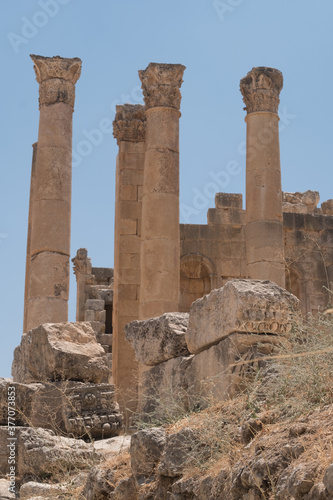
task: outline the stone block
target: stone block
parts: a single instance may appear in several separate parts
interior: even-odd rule
[[[151,238],[157,239],[158,238],[173,240],[178,240],[179,236],[179,224],[177,223],[172,224],[172,222],[178,221],[179,215],[179,198],[173,194],[167,194],[154,192],[144,195],[144,211],[142,221],[142,232],[145,236],[145,240],[149,240]]]
[[[97,339],[99,343],[104,344],[102,345],[112,346],[113,336],[112,334],[106,334],[105,333],[97,335]]]
[[[170,359],[143,372],[142,377],[142,384],[140,389],[139,408],[140,418],[144,421],[156,421],[156,419],[166,419],[179,416],[189,409],[188,390],[188,380],[186,376],[186,371],[191,362],[192,356],[180,357]]]
[[[113,277],[114,277],[114,269],[112,268],[92,267],[92,274],[94,275],[96,284],[98,285],[100,284],[104,284],[108,285]]]
[[[91,321],[89,322],[91,325],[93,330],[96,335],[98,334],[105,333],[105,323],[101,323],[97,321]]]
[[[96,311],[96,320],[100,322],[105,323],[106,319],[106,310],[101,310],[103,311]]]
[[[52,431],[39,428],[27,428],[17,426],[15,432],[17,441],[15,441],[16,455],[16,478],[19,480],[27,476],[31,476],[35,478],[45,478],[46,475],[51,477],[56,474],[75,467],[76,470],[86,470],[88,462],[99,461],[101,457],[100,453],[97,453],[92,444],[85,443],[84,441],[55,435]],[[7,427],[0,427],[0,475],[6,475],[8,471],[8,432]]]
[[[139,311],[139,301],[137,300],[123,300],[118,303],[118,311],[120,316],[133,316],[138,317]]]
[[[43,499],[52,498],[57,498],[66,491],[64,485],[40,483],[34,481],[30,481],[22,485],[20,489],[20,500],[27,500],[43,498]]]
[[[112,304],[113,300],[113,289],[107,288],[108,289],[103,289],[99,291],[100,299],[103,300],[105,303],[105,305],[109,305]]]
[[[86,310],[85,313],[85,321],[88,322],[97,322],[96,315],[96,311],[92,310]]]
[[[123,186],[128,185],[135,186],[142,185],[143,183],[143,171],[137,170],[133,170],[126,168],[127,169],[122,169],[120,172],[120,184]]]
[[[99,311],[103,311],[104,309],[104,304],[105,306],[104,300],[90,299],[89,298],[86,302],[86,309],[88,310]]]
[[[35,255],[30,264],[30,283],[29,292],[30,298],[42,298],[61,299],[68,300],[68,296],[69,292],[68,287],[69,259],[67,255],[44,251]]]
[[[215,207],[218,208],[225,208],[230,207],[235,208],[242,209],[242,194],[220,193],[216,193],[215,198]]]
[[[202,229],[202,227],[208,227],[194,224],[182,224],[180,225],[181,235],[181,239],[191,240],[195,240],[200,239],[200,232]]]
[[[308,210],[306,205],[305,204],[297,203],[290,203],[284,202],[282,206],[283,213],[284,212],[295,213],[308,213]]]
[[[119,213],[120,219],[133,219],[131,220],[137,219],[142,216],[141,215],[142,209],[142,204],[141,202],[133,201],[120,201],[119,206]]]
[[[222,341],[206,350],[194,356],[186,371],[186,376],[189,402],[190,406],[205,408],[213,401],[226,399],[235,396],[243,387],[252,359],[257,359],[265,356],[271,354],[277,344],[281,343],[281,338],[274,335],[265,335],[233,333]]]
[[[166,313],[161,316],[142,321],[135,321],[125,326],[125,335],[126,339],[132,346],[135,352],[136,359],[145,365],[153,366],[173,358],[180,356],[185,356],[189,354],[186,344],[185,337],[185,333],[188,323],[189,316],[188,313]]]
[[[124,251],[120,253],[119,258],[119,267],[122,269],[140,269],[140,253],[136,252],[137,253],[129,253],[125,251]]]
[[[234,332],[238,332],[283,334],[290,331],[293,315],[299,312],[299,300],[282,288],[269,281],[249,280],[240,279],[227,282],[225,286],[212,292],[202,298],[197,300],[191,305],[188,329],[185,335],[187,344],[191,353],[198,353],[208,348]]]
[[[32,330],[22,336],[21,344],[15,349],[12,370],[14,381],[26,383],[67,380],[71,380],[96,383],[107,382],[108,376],[107,360],[103,349],[96,339],[94,331],[88,321],[78,323],[47,323]]]
[[[126,300],[137,300],[138,298],[137,294],[138,288],[138,286],[134,284],[119,284],[118,287],[118,299],[119,301]]]
[[[208,209],[207,216],[207,220],[208,224],[230,224],[236,226],[240,226],[244,225],[245,219],[245,212],[242,210],[234,208],[222,208],[220,209]]]
[[[122,235],[119,240],[119,248],[120,254],[121,256],[122,252],[133,254],[138,254],[140,253],[141,243],[141,238],[136,235],[135,235],[125,234],[127,235]]]
[[[137,201],[137,186],[133,185],[125,185],[120,187],[120,200],[125,201]]]
[[[147,157],[147,151],[151,151],[152,149],[169,150],[172,152],[179,152],[179,115],[177,110],[167,107],[149,108],[149,119],[147,115],[146,130],[146,159]]]
[[[172,194],[179,197],[179,153],[168,149],[162,151],[158,149],[149,149],[146,154],[146,161],[148,161],[155,167],[150,170],[150,174],[145,180],[143,187],[143,198],[148,194],[156,193],[165,194]]]
[[[135,476],[145,475],[150,476],[154,471],[159,462],[163,452],[166,440],[166,431],[162,428],[152,428],[141,430],[132,435],[130,449],[132,474]]]
[[[16,498],[15,493],[9,490],[11,489],[8,489],[12,486],[10,481],[9,481],[5,479],[0,479],[0,496],[1,500],[11,500]]]
[[[137,222],[136,220],[126,219],[120,219],[119,224],[119,234],[136,234],[137,232]]]
[[[134,285],[140,284],[140,269],[119,269],[119,282],[123,284],[136,284]]]
[[[329,199],[321,204],[321,208],[323,213],[326,215],[333,215],[333,199]]]

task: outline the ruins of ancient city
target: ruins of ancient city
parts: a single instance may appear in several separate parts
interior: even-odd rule
[[[11,379],[0,379],[1,431],[3,443],[7,438],[7,395],[9,388],[16,393],[16,434],[18,446],[15,478],[21,489],[21,498],[49,498],[45,492],[38,496],[38,487],[27,486],[32,477],[51,474],[56,462],[51,452],[41,456],[37,453],[47,442],[50,450],[62,449],[64,454],[75,455],[76,462],[90,460],[96,452],[100,461],[106,446],[97,444],[131,437],[132,476],[128,477],[125,490],[111,490],[104,496],[93,493],[85,486],[86,496],[57,496],[61,498],[169,499],[268,498],[254,495],[255,485],[245,486],[231,496],[187,495],[173,486],[182,474],[168,466],[162,445],[153,461],[150,454],[161,441],[168,443],[163,430],[155,430],[144,456],[137,425],[138,416],[148,422],[151,415],[163,417],[167,407],[172,412],[173,397],[189,411],[207,408],[209,398],[222,401],[234,398],[241,391],[246,367],[262,357],[274,355],[276,346],[289,336],[296,318],[328,312],[331,308],[333,275],[333,199],[321,202],[318,191],[282,192],[281,179],[278,111],[284,76],[278,69],[256,66],[239,81],[246,124],[246,201],[244,210],[242,194],[216,193],[214,207],[208,208],[207,224],[179,224],[179,121],[181,117],[181,86],[186,74],[184,65],[151,63],[139,73],[145,105],[125,104],[116,106],[112,132],[119,148],[115,169],[114,264],[104,268],[94,267],[87,248],[70,249],[71,223],[72,128],[76,84],[81,76],[81,59],[31,55],[39,87],[39,127],[37,140],[33,146],[28,224],[23,333],[21,343],[15,350]],[[158,462],[162,479],[156,496],[138,496],[138,478],[150,477]],[[72,271],[77,278],[76,322],[68,322],[69,279]],[[333,498],[333,472],[323,485],[325,496],[294,496],[298,498]],[[7,447],[0,452],[1,477],[8,477]],[[134,451],[140,445],[139,459]]]

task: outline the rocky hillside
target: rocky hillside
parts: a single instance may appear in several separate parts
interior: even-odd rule
[[[191,413],[179,407],[178,417],[173,413],[173,420],[149,418],[143,414],[136,421],[137,431],[132,435],[129,450],[126,442],[110,451],[113,438],[104,446],[101,440],[95,446],[95,456],[89,449],[79,450],[78,461],[73,454],[70,463],[65,461],[66,451],[62,455],[63,467],[57,467],[61,455],[52,453],[53,445],[40,447],[43,458],[38,460],[36,449],[34,459],[40,464],[39,469],[29,470],[22,481],[21,498],[35,500],[44,498],[100,500],[104,499],[127,500],[207,500],[230,499],[257,500],[261,499],[294,500],[302,499],[315,500],[333,499],[333,319],[329,314],[295,325],[290,335],[271,355],[244,361],[244,391],[236,397],[224,402],[208,401],[205,409],[197,407]],[[33,446],[33,430],[25,431],[29,436],[22,440],[27,460]],[[3,480],[0,488],[7,491]],[[63,447],[69,446],[67,437]],[[46,467],[52,457],[53,463]],[[3,494],[2,498],[12,498]]]

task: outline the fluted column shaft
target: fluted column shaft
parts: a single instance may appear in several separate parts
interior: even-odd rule
[[[46,322],[58,322],[67,321],[68,313],[69,273],[71,209],[72,145],[72,117],[75,95],[75,84],[81,73],[81,62],[79,58],[65,59],[58,56],[51,58],[32,55],[37,80],[40,85],[39,90],[40,118],[39,122],[38,145],[35,168],[34,199],[31,227],[30,262],[26,325],[27,330]]]
[[[179,133],[180,103],[181,99],[180,88],[185,67],[181,65],[150,63],[146,70],[139,71],[146,107],[146,146],[142,206],[141,278],[140,283],[140,320],[160,315],[166,312],[179,310],[180,266],[179,202]]]
[[[282,202],[278,115],[279,95],[283,85],[282,73],[276,69],[263,67],[258,67],[251,70],[246,77],[241,80],[240,87],[246,107],[247,115],[246,119],[247,127],[246,172],[246,225],[245,229],[246,241],[247,276],[254,279],[268,279],[283,287],[285,286],[285,275]]]

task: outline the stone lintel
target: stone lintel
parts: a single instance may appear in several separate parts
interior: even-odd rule
[[[138,142],[145,142],[145,128],[146,124],[145,107],[139,104],[125,104],[116,106],[116,115],[113,124],[113,135],[117,140],[118,146],[121,141]]]
[[[170,64],[150,63],[146,69],[138,71],[142,86],[146,108],[147,109],[158,107],[170,107],[178,110],[180,109],[181,97],[180,88],[183,81],[183,74],[186,67],[180,64]]]
[[[283,86],[283,75],[279,70],[267,67],[254,67],[240,82],[240,90],[243,96],[243,100],[246,106],[244,109],[246,110],[248,114],[263,111],[277,113],[280,100],[279,97],[280,92]]]
[[[81,73],[81,67],[82,63],[79,58],[61,58],[60,56],[50,57],[45,57],[37,55],[30,56],[34,63],[34,68],[37,82],[40,84],[39,93],[39,103],[40,107],[44,105],[49,105],[61,102],[69,105],[74,109],[75,91],[75,84],[79,78]]]

